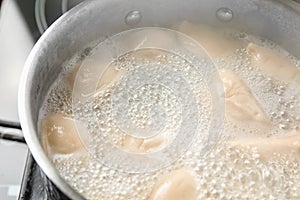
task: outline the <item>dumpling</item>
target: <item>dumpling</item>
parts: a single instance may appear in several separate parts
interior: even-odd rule
[[[261,124],[270,124],[269,120],[265,114],[259,103],[255,98],[252,93],[250,89],[247,85],[240,77],[230,70],[223,69],[218,72],[223,83],[225,91],[226,112],[226,116],[233,120],[246,123],[257,122]]]
[[[235,52],[235,50],[240,48],[244,45],[242,41],[236,40],[229,38],[227,38],[220,33],[217,32],[217,31],[203,25],[195,25],[186,21],[184,21],[175,29],[189,36],[198,42],[208,53],[208,54],[214,58],[226,55],[227,54]]]
[[[41,124],[42,128],[43,141],[44,147],[49,154],[51,152],[61,154],[69,154],[80,151],[84,149],[84,147],[78,134],[77,128],[75,123],[73,119],[69,117],[59,114],[53,113],[55,114],[50,114],[43,119]]]
[[[115,66],[117,64],[111,64],[102,74],[97,85],[97,90],[103,91],[104,90],[119,82],[122,77],[127,71],[127,69],[119,69],[117,70]],[[153,62],[166,53],[162,50],[156,49],[143,49],[141,50],[137,50],[127,53],[125,57],[133,58],[140,63],[142,59],[143,60],[147,62]],[[124,64],[125,65],[129,65],[128,69],[133,66],[130,62],[128,63],[127,64],[126,61],[120,61],[120,65]],[[160,64],[161,62],[162,64],[166,62],[165,60],[160,60]],[[125,63],[121,63],[124,62],[126,62]]]
[[[234,147],[240,147],[238,148],[247,147],[254,147],[257,149],[261,156],[261,158],[266,160],[270,158],[274,153],[285,154],[290,154],[294,153],[296,158],[300,156],[300,134],[298,133],[293,133],[288,135],[280,136],[276,136],[268,138],[247,138],[235,140],[230,142],[230,145]]]
[[[107,89],[118,82],[121,78],[125,72],[125,70],[116,70],[115,67],[114,67],[110,65],[99,78],[99,81],[97,85],[97,90],[105,91]]]
[[[197,198],[197,192],[196,183],[194,178],[188,169],[183,168],[183,169],[176,170],[172,172],[157,182],[152,191],[148,200],[196,200]]]
[[[131,136],[127,135],[126,135],[120,147],[121,148],[126,151],[128,151],[134,153],[147,153],[151,152],[156,151],[164,144],[166,140],[165,140],[164,136],[160,135],[157,135],[153,137],[145,139],[139,138],[135,138]]]
[[[247,50],[249,54],[251,57],[252,63],[259,68],[262,72],[275,78],[283,81],[300,83],[300,69],[294,64],[289,61],[289,59],[281,54],[279,54],[272,50],[266,47],[263,47],[256,44],[250,43],[248,44]]]
[[[104,91],[119,81],[122,76],[125,72],[125,70],[116,70],[114,66],[111,65],[107,66],[100,62],[89,59],[83,62],[79,62],[67,75],[65,80],[67,88],[72,92],[72,96],[81,99],[91,96],[97,91],[98,92]],[[99,70],[102,66],[102,70],[100,72]],[[80,69],[80,67],[84,67],[84,69]]]

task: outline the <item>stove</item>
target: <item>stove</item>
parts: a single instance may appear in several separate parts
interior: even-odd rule
[[[19,79],[25,62],[34,44],[43,33],[57,18],[82,1],[81,0],[0,0],[0,82],[0,91],[2,95],[0,99],[0,158],[1,162],[0,169],[0,200],[11,200],[20,199],[29,200],[33,199],[58,200],[69,200],[47,177],[35,162],[26,145],[22,132],[18,117],[17,99]]]

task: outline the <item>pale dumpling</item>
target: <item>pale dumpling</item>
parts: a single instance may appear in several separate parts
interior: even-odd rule
[[[196,200],[197,198],[197,193],[196,182],[190,171],[187,169],[183,168],[183,169],[176,170],[167,175],[157,182],[152,191],[148,200]]]
[[[165,140],[164,136],[160,135],[157,135],[150,138],[145,139],[139,138],[135,138],[131,136],[127,135],[126,135],[122,144],[120,147],[126,151],[128,151],[134,153],[147,153],[151,152],[156,151],[164,144],[166,140]]]
[[[256,122],[266,124],[270,123],[259,103],[255,98],[252,93],[250,89],[244,81],[236,74],[232,71],[227,69],[223,69],[218,72],[223,83],[225,91],[226,112],[226,116],[233,120],[247,123]]]
[[[276,52],[266,47],[263,47],[253,43],[249,43],[247,50],[251,58],[252,63],[256,66],[265,74],[273,77],[279,80],[290,82],[293,82],[300,83],[300,70],[295,64],[291,63],[289,59],[283,55]]]
[[[128,53],[129,56],[133,56],[137,59],[142,59],[150,61],[155,59],[159,54],[160,56],[162,52],[156,48],[163,49],[169,49],[173,47],[176,40],[176,35],[162,29],[142,29],[135,32],[130,35],[131,36],[125,38],[122,42],[118,41],[115,45],[118,47],[118,51],[119,55],[117,56],[122,56]],[[101,73],[101,77],[99,77],[97,87],[97,92],[100,92],[110,87],[119,81],[123,75],[127,72],[125,69],[118,69],[118,71],[112,63]],[[121,60],[119,64],[125,64]],[[132,51],[129,54],[128,51]]]
[[[207,27],[203,25],[196,25],[186,21],[184,21],[177,27],[175,28],[179,31],[189,36],[198,42],[208,53],[208,54],[214,58],[226,55],[229,53],[231,53],[235,52],[235,50],[240,48],[244,45],[242,41],[236,40],[230,38],[226,38],[222,35],[211,28]]]
[[[43,119],[42,122],[42,128],[43,142],[46,150],[51,152],[61,154],[70,154],[84,149],[83,145],[79,136],[78,133],[76,125],[73,119],[69,117],[59,114],[53,113],[55,114],[50,114]]]
[[[101,75],[101,77],[99,77],[99,81],[97,85],[97,90],[99,91],[103,91],[107,89],[113,85],[118,83],[122,77],[127,71],[126,69],[118,69],[117,71],[115,64],[111,64]],[[125,54],[129,57],[134,57],[136,61],[137,60],[153,61],[157,60],[160,56],[165,54],[165,52],[161,50],[157,49],[142,49],[144,50],[139,50],[133,51],[127,54]],[[120,61],[120,65],[125,64],[124,61]],[[161,63],[164,63],[164,60],[160,60]],[[132,63],[128,64],[131,65],[131,64]],[[131,67],[133,66],[128,66]]]
[[[72,92],[72,96],[79,99],[91,96],[96,92],[104,91],[119,81],[122,76],[125,72],[125,70],[116,70],[114,66],[111,65],[107,66],[100,62],[93,62],[89,60],[85,60],[83,66],[82,66],[82,62],[77,63],[71,71],[67,75],[65,80],[67,88]],[[92,78],[84,78],[89,76],[90,73]],[[98,69],[102,67],[102,73]],[[95,78],[94,76],[98,74]],[[87,66],[88,64],[88,68],[86,66]],[[82,69],[79,68],[82,67]]]
[[[118,82],[125,73],[127,72],[126,69],[116,69],[116,67],[113,63],[114,59],[112,57],[113,49],[106,49],[107,57],[96,51],[92,56],[87,58],[84,60],[77,63],[66,77],[66,84],[68,88],[72,93],[72,95],[80,100],[85,100],[91,96],[102,92],[109,88]],[[162,54],[163,51],[157,49],[173,49],[176,42],[176,34],[162,29],[144,29],[134,32],[123,40],[116,40],[116,45],[118,48],[118,56],[122,56],[130,51],[130,54],[138,59],[153,60],[158,56]],[[119,64],[124,64],[121,60]],[[144,48],[148,50],[140,50]]]
[[[121,78],[122,76],[125,72],[125,70],[116,70],[115,67],[111,66],[109,66],[99,78],[99,81],[97,85],[97,90],[99,90],[103,91],[107,89],[118,82]]]
[[[83,63],[84,62],[80,61],[79,62],[75,64],[71,70],[70,70],[65,78],[65,84],[67,88],[71,93],[72,97],[80,100],[84,97],[92,95],[95,89],[92,88],[95,84],[91,78],[88,78],[91,74],[96,73],[90,70],[83,70],[83,66],[82,68]]]
[[[260,154],[262,159],[269,159],[274,153],[285,154],[290,154],[294,153],[298,158],[300,155],[300,133],[292,133],[282,136],[275,136],[268,138],[258,138],[260,137],[250,138],[238,139],[230,142],[230,144],[234,147],[242,148],[245,147],[253,147],[257,149],[257,150]]]

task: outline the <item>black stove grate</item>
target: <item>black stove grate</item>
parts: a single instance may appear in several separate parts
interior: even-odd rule
[[[39,167],[30,153],[29,153],[27,157],[26,165],[24,171],[20,192],[18,200],[71,200],[59,190],[47,177],[44,173]]]

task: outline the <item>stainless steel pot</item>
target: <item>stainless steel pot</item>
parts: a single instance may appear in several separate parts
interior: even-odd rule
[[[138,27],[149,26],[169,27],[172,22],[187,20],[209,24],[222,27],[234,28],[261,36],[272,40],[291,52],[300,59],[300,14],[299,7],[296,2],[291,2],[291,6],[286,4],[287,1],[282,2],[273,0],[246,0],[242,1],[238,0],[163,0],[165,1],[157,0],[104,0],[98,1],[97,0],[84,2],[71,10],[54,23],[42,36],[33,49],[27,60],[20,84],[19,95],[19,114],[22,127],[26,141],[35,159],[41,168],[52,181],[68,196],[72,199],[84,199],[81,195],[74,190],[60,176],[44,152],[40,140],[40,136],[38,132],[38,114],[42,103],[49,88],[60,72],[62,68],[62,63],[67,60],[78,51],[83,49],[86,45],[102,36],[111,35],[129,29]],[[221,18],[218,10],[221,8],[226,11]]]

